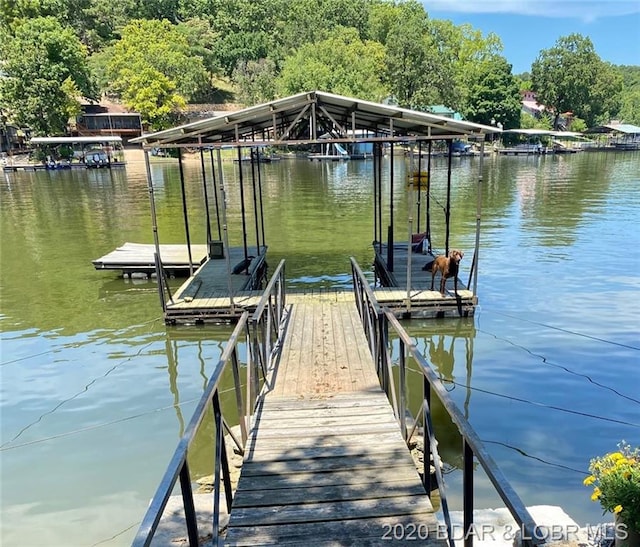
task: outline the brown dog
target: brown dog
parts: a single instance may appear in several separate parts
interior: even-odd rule
[[[457,296],[457,279],[459,268],[459,264],[465,254],[459,250],[450,250],[448,256],[440,255],[431,263],[427,264],[423,269],[427,270],[430,269],[432,273],[431,291],[435,290],[434,289],[435,274],[439,271],[441,274],[440,289],[440,293],[444,295],[445,289],[446,279],[453,277],[454,281],[454,292]]]

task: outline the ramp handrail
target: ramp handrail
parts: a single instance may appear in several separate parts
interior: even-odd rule
[[[473,483],[474,457],[479,462],[519,527],[523,544],[533,546],[544,541],[531,515],[484,446],[480,438],[451,397],[433,368],[391,311],[380,306],[355,258],[351,257],[352,272],[356,302],[365,332],[368,337],[373,356],[382,387],[391,401],[404,438],[408,441],[409,437],[406,426],[406,361],[409,356],[416,362],[423,376],[423,401],[421,409],[425,432],[423,461],[424,465],[423,478],[426,492],[430,497],[432,492],[430,465],[432,457],[450,547],[455,547],[445,487],[431,414],[431,392],[435,393],[461,434],[463,442],[463,526],[465,547],[472,547],[474,531],[473,520]],[[398,388],[396,392],[389,336],[389,326],[399,338]]]
[[[199,538],[190,474],[187,462],[188,451],[211,404],[213,409],[215,440],[213,508],[213,544],[217,545],[219,541],[219,526],[221,481],[223,482],[227,511],[231,513],[232,489],[223,428],[228,427],[223,419],[218,389],[220,381],[227,367],[232,367],[237,408],[242,438],[238,448],[244,450],[247,440],[247,433],[260,391],[260,370],[262,370],[262,381],[266,382],[275,341],[281,335],[280,324],[284,315],[284,260],[282,260],[268,284],[251,320],[247,311],[242,314],[231,335],[209,379],[204,392],[177,446],[132,543],[134,547],[146,547],[150,545],[178,478],[180,482],[189,546],[197,547]],[[243,396],[238,347],[242,342],[246,343],[246,395]]]

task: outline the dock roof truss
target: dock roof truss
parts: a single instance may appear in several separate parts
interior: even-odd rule
[[[224,115],[217,116],[136,138],[130,141],[148,147],[212,147],[235,146],[299,145],[323,142],[415,142],[421,140],[468,138],[483,138],[487,134],[501,132],[497,128],[453,119],[428,113],[317,91],[298,94]]]

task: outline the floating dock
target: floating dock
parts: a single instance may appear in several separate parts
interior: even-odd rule
[[[237,268],[244,260],[244,252],[242,248],[232,248],[228,251],[232,272],[229,276],[226,258],[206,259],[190,278],[180,286],[166,303],[165,318],[166,323],[198,323],[232,321],[238,318],[247,309],[254,309],[262,295],[259,285],[267,266],[266,261],[267,248],[263,247],[260,253],[252,259],[247,269],[238,272]],[[235,267],[238,273],[232,273]]]
[[[7,164],[2,166],[3,170],[8,172],[25,171],[53,171],[85,169],[100,169],[123,168],[126,166],[126,162],[119,162],[115,161],[101,165],[90,165],[83,163],[64,163],[53,165],[27,163],[13,164]]]
[[[154,256],[157,248],[152,244],[143,244],[126,242],[115,250],[97,259],[92,262],[96,270],[121,270],[124,275],[131,275],[135,273],[141,273],[149,276],[155,272],[155,263]],[[191,245],[191,261],[190,263],[188,249],[185,244],[168,245],[160,245],[160,254],[161,262],[168,275],[181,276],[189,275],[190,271],[197,269],[207,259],[207,245]]]
[[[429,254],[411,253],[411,266],[410,291],[407,286],[407,274],[409,259],[407,244],[395,244],[393,248],[393,270],[389,269],[387,262],[387,244],[374,245],[375,254],[374,266],[383,286],[374,290],[375,296],[379,303],[389,308],[398,316],[422,318],[447,317],[465,317],[473,315],[478,302],[477,298],[458,276],[458,290],[454,292],[454,278],[447,279],[444,295],[439,292],[440,282],[440,274],[436,275],[434,287],[431,291],[431,272],[421,270],[427,263],[433,261],[435,257]]]
[[[349,544],[360,545],[384,544],[386,538],[393,540],[393,526],[421,526],[423,544],[446,545],[434,533],[438,525],[434,511],[390,405],[379,384],[373,361],[354,302],[336,302],[314,298],[293,303],[280,358],[271,380],[271,391],[261,400],[254,416],[254,425],[246,446],[243,466],[234,499],[225,544],[230,545],[283,544],[324,545],[341,543],[338,538],[348,538]]]

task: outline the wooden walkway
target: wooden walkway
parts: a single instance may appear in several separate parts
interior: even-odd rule
[[[311,301],[299,298],[292,304],[282,351],[271,380],[271,387],[257,408],[233,505],[226,540],[227,545],[383,545],[393,541],[394,532],[404,532],[406,541],[445,545],[435,534],[437,522],[430,502],[386,397],[379,386],[373,362],[355,305],[329,297]],[[413,539],[406,537],[413,530]]]

